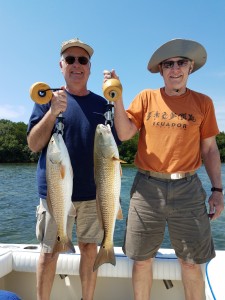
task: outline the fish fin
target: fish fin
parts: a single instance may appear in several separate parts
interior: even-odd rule
[[[125,163],[126,165],[127,162],[123,160],[120,160],[121,163]]]
[[[60,174],[62,179],[64,179],[66,170],[65,166],[61,164],[60,167]]]
[[[120,164],[120,175],[122,178],[122,168]]]
[[[99,268],[98,267],[105,263],[110,263],[115,266],[116,265],[116,261],[115,256],[113,245],[108,249],[105,248],[104,245],[102,245],[98,253],[93,267],[93,271],[95,271]]]
[[[112,159],[115,161],[119,161],[121,163],[128,163],[124,161],[119,158],[113,156]]]
[[[68,237],[65,239],[60,240],[60,238],[61,237],[57,236],[55,244],[53,250],[53,254],[59,253],[70,252],[75,253],[75,249],[74,246],[71,241]]]
[[[117,214],[117,218],[118,220],[122,220],[123,219],[123,215],[121,206],[119,206],[119,209]]]

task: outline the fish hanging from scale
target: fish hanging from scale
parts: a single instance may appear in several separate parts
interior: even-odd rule
[[[50,213],[55,219],[57,227],[57,233],[55,243],[53,250],[53,254],[59,252],[75,252],[75,249],[67,233],[67,221],[69,215],[75,216],[76,212],[72,203],[73,179],[73,172],[69,155],[67,148],[63,139],[63,117],[61,112],[57,118],[58,122],[56,126],[56,132],[52,136],[47,147],[46,162],[47,199],[48,208]],[[30,98],[36,103],[41,105],[49,103],[51,101],[54,91],[62,90],[64,88],[50,88],[50,86],[43,82],[35,82],[30,88]]]
[[[105,263],[111,263],[112,265],[116,265],[116,261],[114,251],[114,247],[113,238],[116,220],[117,219],[123,219],[120,203],[121,177],[122,175],[121,162],[126,163],[119,159],[119,155],[118,148],[112,133],[110,125],[99,124],[96,129],[94,144],[94,172],[96,187],[96,201],[98,217],[101,225],[104,231],[104,237],[95,261],[93,269],[94,271],[100,266]]]
[[[67,233],[67,220],[69,215],[75,215],[75,209],[72,203],[71,199],[73,187],[73,172],[69,155],[68,151],[63,139],[62,135],[59,133],[54,133],[51,138],[48,145],[46,159],[46,169],[47,191],[47,202],[50,213],[52,214],[56,222],[57,226],[57,234],[55,244],[53,249],[53,253],[59,252],[67,252],[69,251],[74,253],[75,251],[74,247]]]

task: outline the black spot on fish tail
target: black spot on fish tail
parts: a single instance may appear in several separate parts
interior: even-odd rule
[[[73,244],[71,240],[68,238],[63,240],[60,236],[57,236],[55,244],[53,250],[53,254],[57,253],[61,253],[70,252],[75,253],[75,249]]]

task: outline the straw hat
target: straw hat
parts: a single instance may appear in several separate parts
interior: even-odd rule
[[[93,55],[94,51],[90,46],[84,43],[80,40],[78,38],[74,38],[74,39],[69,40],[62,43],[61,48],[60,54],[61,54],[67,49],[71,47],[78,47],[82,48],[88,53],[90,57]]]
[[[183,39],[174,39],[164,44],[155,51],[150,59],[147,67],[150,72],[155,73],[159,72],[159,67],[158,65],[165,60],[175,57],[184,57],[194,61],[194,67],[192,71],[192,73],[199,69],[200,68],[205,64],[207,58],[207,54],[205,49],[202,45],[197,42],[191,40]]]

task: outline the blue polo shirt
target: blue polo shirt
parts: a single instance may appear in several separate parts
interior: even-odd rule
[[[67,92],[67,108],[63,115],[64,119],[63,121],[64,125],[63,136],[66,145],[70,156],[74,176],[73,181],[73,188],[72,201],[79,201],[92,200],[96,198],[96,190],[94,178],[94,152],[93,154],[95,130],[98,124],[105,124],[105,119],[103,115],[106,111],[107,101],[102,97],[91,92],[86,96],[76,96]],[[39,197],[46,199],[47,194],[46,171],[46,159],[47,145],[41,152],[37,167],[37,180]],[[40,105],[35,103],[28,125],[28,133],[43,117],[50,107],[51,103]],[[113,128],[112,129],[117,143],[120,143]]]

